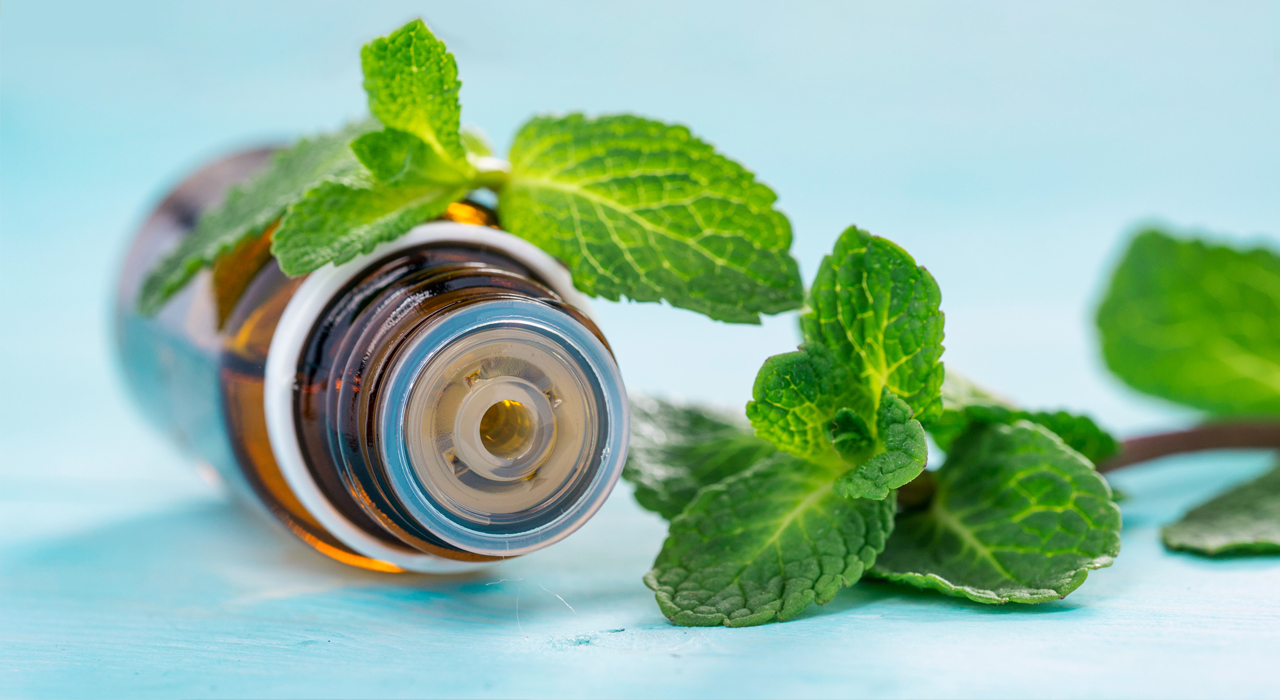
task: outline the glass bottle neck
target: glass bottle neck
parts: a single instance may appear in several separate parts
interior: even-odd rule
[[[367,266],[332,297],[312,328],[299,357],[293,404],[299,445],[311,476],[334,507],[356,526],[384,542],[455,559],[478,559],[519,554],[556,542],[573,531],[595,512],[616,480],[625,450],[625,392],[606,344],[593,323],[538,281],[533,271],[504,252],[481,245],[452,243],[417,246]]]

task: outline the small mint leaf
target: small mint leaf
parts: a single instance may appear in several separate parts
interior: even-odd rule
[[[1107,485],[1088,462],[1045,428],[1025,420],[1009,425],[979,425],[957,440],[942,467],[936,472],[937,490],[927,510],[900,515],[885,550],[876,562],[872,575],[985,603],[1038,603],[1065,597],[1085,580],[1088,570],[1108,566],[1119,552],[1121,518]]]
[[[244,240],[258,235],[283,215],[286,209],[323,181],[340,181],[358,176],[362,169],[348,146],[352,139],[378,127],[376,122],[368,120],[352,124],[336,132],[303,139],[275,154],[266,169],[245,183],[231,188],[222,204],[204,213],[191,234],[186,237],[148,273],[138,299],[139,310],[146,315],[154,315],[171,296],[186,285],[194,275]]]
[[[834,475],[829,468],[780,454],[703,490],[670,525],[670,533],[651,571],[644,577],[664,614],[677,624],[692,626],[725,625],[734,628],[793,618],[811,603],[826,604],[842,587],[854,584],[874,562],[893,526],[894,498],[879,501],[843,499],[832,491]]]
[[[886,388],[880,404],[873,455],[867,457],[865,451],[860,455],[844,454],[846,462],[856,465],[835,482],[835,492],[847,498],[884,499],[891,490],[903,486],[919,476],[926,466],[928,450],[924,429],[912,416],[910,407]],[[842,436],[835,435],[835,441],[838,447]],[[836,432],[840,430],[841,421],[838,416]]]
[[[759,314],[773,314],[799,307],[803,292],[796,262],[788,253],[793,237],[788,219],[774,208],[775,194],[748,171],[681,127],[628,115],[589,118],[576,114],[565,117],[537,117],[521,127],[510,153],[511,173],[500,195],[499,212],[504,227],[564,261],[572,273],[575,285],[585,293],[611,300],[662,301],[728,322],[759,323]]]
[[[937,284],[927,270],[916,265],[910,254],[895,244],[851,226],[840,235],[832,254],[823,259],[809,297],[810,311],[801,317],[802,329],[808,344],[823,343],[860,381],[868,398],[867,404],[874,408],[885,386],[908,403],[918,420],[927,425],[941,413],[939,394],[944,374],[941,362],[944,317],[939,308],[941,297]]]
[[[1259,478],[1231,489],[1194,508],[1185,514],[1181,520],[1162,529],[1162,538],[1165,546],[1172,550],[1186,551],[1208,556],[1225,555],[1280,554],[1280,465]]]
[[[358,160],[368,169],[376,180],[383,182],[409,179],[429,168],[434,154],[421,139],[411,134],[393,129],[385,129],[381,131],[364,134],[352,142],[351,147]]]
[[[753,389],[753,400],[747,404],[746,413],[757,436],[770,442],[783,451],[806,460],[834,467],[842,466],[841,458],[832,442],[832,421],[842,409],[850,408],[853,414],[859,416],[875,413],[867,403],[865,393],[843,365],[839,364],[829,349],[822,345],[808,344],[797,351],[768,358],[758,373]]]
[[[750,468],[777,452],[771,444],[754,436],[742,417],[695,405],[682,405],[634,395],[631,402],[632,436],[623,477],[635,485],[635,496],[640,505],[669,519],[678,515],[703,487]]]
[[[842,459],[847,462],[853,462],[864,457],[867,452],[874,449],[876,443],[875,434],[862,417],[848,409],[841,409],[836,415],[832,422],[831,434],[833,446]]]
[[[415,226],[443,214],[448,205],[463,198],[468,190],[466,185],[413,181],[407,184],[358,185],[327,181],[312,190],[291,208],[274,234],[271,252],[276,257],[283,272],[292,276],[308,273],[328,263],[340,264],[362,253],[368,253],[378,244],[396,238]]]
[[[1097,315],[1103,355],[1111,371],[1136,390],[1221,416],[1280,414],[1280,335],[1275,319],[1280,318],[1280,254],[1261,248],[1242,250],[1198,240],[1179,239],[1159,230],[1146,230],[1135,237],[1116,270]]]
[[[415,135],[445,161],[461,170],[466,161],[465,152],[460,135],[460,107],[458,96],[460,86],[455,59],[442,42],[433,35],[420,18],[410,22],[387,36],[375,39],[364,46],[361,53],[365,89],[370,110],[386,127]]]

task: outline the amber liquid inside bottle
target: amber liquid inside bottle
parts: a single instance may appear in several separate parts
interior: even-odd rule
[[[543,547],[568,535],[594,513],[615,482],[626,452],[626,395],[604,337],[578,306],[564,270],[538,251],[498,230],[494,213],[474,203],[454,204],[444,217],[349,263],[290,280],[268,255],[271,231],[243,243],[171,300],[154,319],[141,317],[134,306],[142,278],[151,265],[191,232],[198,215],[235,183],[264,165],[269,154],[254,151],[221,161],[193,175],[161,204],[136,237],[121,280],[117,321],[121,360],[135,396],[151,419],[219,472],[249,502],[263,507],[283,526],[320,552],[347,563],[377,570],[452,571]]]

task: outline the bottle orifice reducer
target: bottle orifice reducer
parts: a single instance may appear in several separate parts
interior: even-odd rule
[[[626,392],[610,349],[563,267],[539,248],[498,229],[494,214],[478,204],[456,203],[445,216],[340,266],[328,265],[304,277],[288,279],[269,255],[271,229],[243,243],[172,298],[154,318],[139,316],[135,301],[146,272],[192,230],[201,212],[218,201],[230,185],[258,171],[270,156],[266,150],[243,153],[211,164],[181,183],[146,221],[129,250],[117,295],[118,349],[129,386],[150,420],[211,466],[250,503],[263,506],[292,533],[334,559],[371,569],[452,572],[539,549],[567,537],[598,510],[616,482],[625,459],[630,427]]]

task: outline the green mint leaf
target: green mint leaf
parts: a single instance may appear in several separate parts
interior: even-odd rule
[[[810,311],[801,317],[806,342],[799,351],[769,358],[758,374],[747,414],[758,435],[790,454],[828,466],[845,462],[856,467],[840,488],[852,497],[882,498],[890,484],[915,477],[924,466],[915,456],[924,447],[905,437],[918,434],[919,423],[908,425],[918,413],[931,418],[941,413],[943,315],[939,308],[940,293],[931,275],[897,245],[850,226],[839,238],[832,255],[825,257],[809,297]],[[871,464],[867,462],[885,449],[889,432],[899,448]],[[904,402],[900,412],[895,405],[881,411],[883,401]],[[905,411],[902,421],[886,420]]]
[[[875,437],[869,435],[864,421],[846,408],[836,416],[833,442],[845,461],[856,466],[835,482],[835,492],[847,498],[885,499],[891,490],[903,486],[919,476],[926,466],[928,450],[924,429],[918,421],[912,419],[912,412],[906,402],[891,393],[886,386],[880,404]]]
[[[742,418],[697,405],[681,405],[649,398],[633,397],[631,402],[632,420],[631,442],[623,477],[635,485],[635,496],[640,505],[669,519],[677,516],[702,488],[753,466],[777,452],[771,444],[754,436]]]
[[[561,259],[570,268],[576,286],[586,293],[612,300],[665,301],[724,322],[759,323],[759,314],[773,314],[799,307],[803,292],[797,265],[788,252],[793,234],[786,216],[772,208],[776,195],[747,171],[681,127],[628,115],[589,118],[576,114],[565,117],[537,117],[522,126],[510,152],[511,174],[499,197],[499,213],[504,227]]]
[[[463,198],[469,189],[467,185],[412,181],[405,184],[356,185],[338,182],[327,182],[312,190],[291,208],[275,233],[271,249],[283,272],[292,276],[308,273],[327,263],[341,264],[362,253],[368,253],[379,243],[394,239],[419,224],[443,214],[449,205]]]
[[[1186,551],[1206,555],[1280,554],[1280,465],[1271,471],[1257,479],[1226,491],[1185,514],[1181,520],[1162,529],[1162,539],[1169,549]]]
[[[1110,433],[1100,427],[1090,417],[1063,411],[1025,411],[979,387],[948,368],[942,390],[943,413],[927,428],[942,451],[949,451],[951,444],[974,424],[1011,424],[1020,420],[1027,420],[1045,427],[1059,436],[1066,444],[1097,464],[1119,452],[1118,443]]]
[[[929,424],[942,412],[939,394],[945,373],[941,362],[944,316],[939,307],[941,298],[938,286],[927,270],[918,266],[906,251],[889,241],[851,226],[840,235],[832,254],[824,258],[809,296],[810,311],[801,317],[806,342],[825,344],[856,377],[867,398],[860,404],[872,409],[862,417],[873,421],[882,389],[886,387],[908,404],[919,422]]]
[[[1239,250],[1202,241],[1178,239],[1156,229],[1137,234],[1116,270],[1097,316],[1104,358],[1111,371],[1136,390],[1221,416],[1280,414],[1280,325],[1275,322],[1280,316],[1280,256],[1267,249]]]
[[[702,491],[671,524],[670,533],[652,570],[644,577],[664,614],[678,625],[739,627],[790,619],[812,603],[824,604],[842,587],[854,584],[873,563],[893,526],[894,498],[877,501],[845,499],[833,492],[834,475],[830,469],[786,455],[777,455]]]
[[[154,314],[199,271],[246,239],[260,234],[308,191],[325,181],[342,181],[359,175],[362,170],[348,145],[353,139],[377,127],[376,121],[368,120],[350,125],[337,132],[304,139],[275,154],[267,168],[247,182],[231,188],[222,204],[204,213],[191,233],[149,273],[143,285],[138,302],[140,311],[148,316]]]
[[[832,421],[841,409],[855,407],[854,415],[874,414],[874,409],[866,405],[866,396],[847,369],[837,361],[832,352],[823,345],[806,344],[799,351],[768,357],[757,376],[753,389],[753,400],[747,404],[746,413],[757,436],[770,442],[782,451],[819,464],[835,467],[842,465],[842,460],[832,441]],[[848,426],[842,432],[848,440]]]
[[[462,170],[466,160],[464,147],[460,135],[460,107],[458,96],[460,86],[455,59],[442,42],[433,35],[421,19],[416,19],[386,36],[375,39],[364,46],[361,53],[365,89],[370,112],[388,128],[406,132],[420,139],[444,161]]]
[[[493,156],[493,151],[492,146],[484,132],[478,128],[468,126],[461,129],[460,136],[464,149],[468,156],[483,157]]]
[[[954,443],[943,466],[936,472],[937,490],[928,509],[899,516],[893,532],[872,573],[882,578],[985,603],[1034,603],[1063,598],[1085,581],[1088,570],[1110,565],[1120,548],[1121,513],[1111,500],[1108,485],[1081,456],[1046,429],[1026,420],[1009,425],[978,425]]]

